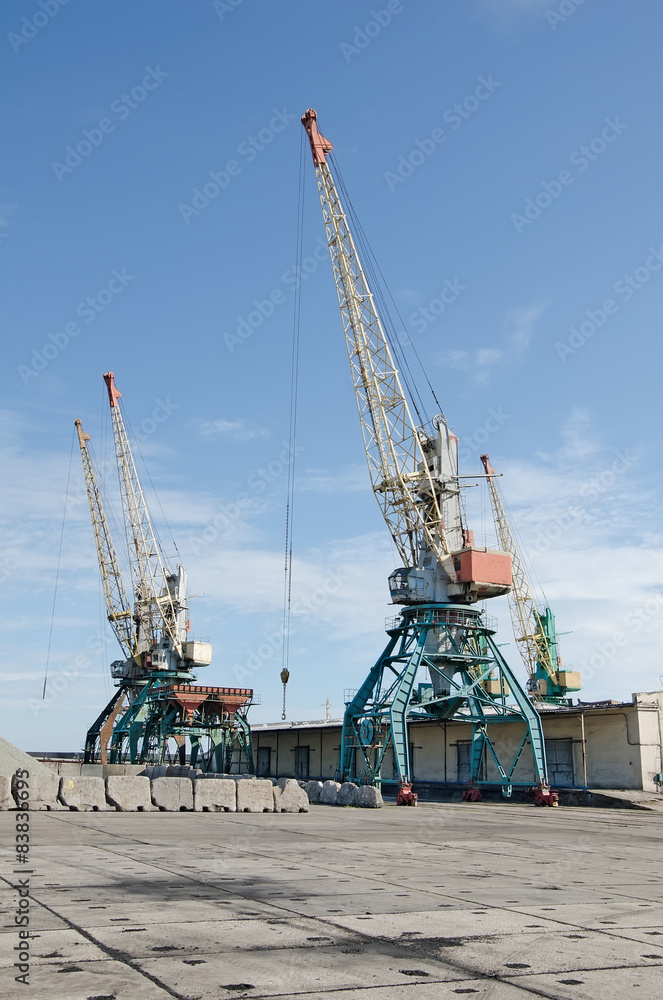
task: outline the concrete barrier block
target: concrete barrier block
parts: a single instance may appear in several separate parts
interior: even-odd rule
[[[59,775],[59,766],[57,762],[49,761],[40,762],[42,766],[46,768],[53,773]]]
[[[145,774],[152,780],[157,778],[166,776],[167,769],[167,765],[147,765],[145,768]]]
[[[384,804],[380,790],[374,786],[366,785],[358,786],[355,803],[358,807],[366,808],[381,808]]]
[[[79,762],[64,761],[57,764],[58,774],[62,777],[80,777],[82,773],[82,769],[83,765]]]
[[[227,779],[222,779],[214,781],[204,780],[206,776],[202,776],[193,781],[193,791],[194,811],[201,812],[235,812],[237,808],[237,786],[235,782]]]
[[[80,764],[80,775],[84,777],[105,777],[103,764]]]
[[[331,780],[326,780],[323,784],[319,799],[320,803],[332,805],[337,805],[338,793],[341,787],[341,783]]]
[[[192,783],[187,777],[158,777],[151,780],[151,798],[153,805],[162,811],[182,811],[193,810],[193,794]]]
[[[16,803],[12,794],[11,777],[4,776],[0,776],[0,811],[4,811],[14,809],[16,808]]]
[[[118,811],[148,811],[152,810],[150,779],[146,776],[118,775],[112,775],[105,778],[106,796],[106,801]]]
[[[309,802],[318,803],[320,802],[320,797],[323,787],[323,783],[320,781],[311,780],[306,783],[305,789],[309,800]]]
[[[142,764],[131,765],[133,764],[106,764],[102,765],[103,777],[105,778],[113,776],[150,776],[148,773],[149,767]]]
[[[100,777],[80,776],[78,777],[64,777],[60,778],[59,800],[67,808],[73,811],[105,811],[106,803],[104,780]]]
[[[271,780],[253,778],[249,780],[236,781],[237,807],[238,812],[274,812],[273,787]]]
[[[338,791],[336,804],[340,806],[356,806],[356,794],[359,789],[357,785],[351,782],[344,782],[340,787]]]
[[[299,783],[296,779],[288,778],[280,780],[272,789],[274,804],[274,812],[296,813],[309,811],[309,800],[305,790],[300,787]]]
[[[63,808],[58,800],[59,787],[61,779],[57,773],[31,773],[28,780],[29,804],[29,809],[34,811],[43,810],[59,810]],[[26,808],[24,801],[18,796],[24,792],[19,793],[17,785],[18,779],[13,775],[12,780],[12,793],[18,808]]]

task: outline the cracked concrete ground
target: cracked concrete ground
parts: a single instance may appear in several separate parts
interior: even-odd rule
[[[31,815],[32,959],[29,988],[14,982],[16,890],[12,889],[14,813],[0,813],[2,856],[2,996],[55,1000],[220,1000],[269,997],[341,1000],[352,990],[362,1000],[453,1000],[460,995],[497,1000],[541,997],[574,1000],[659,1000],[663,995],[663,875],[661,871],[661,814],[584,808],[551,810],[511,804],[421,805],[414,810],[391,806],[375,811],[312,806],[310,814],[36,813]]]

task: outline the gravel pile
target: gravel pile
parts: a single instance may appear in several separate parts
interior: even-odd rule
[[[25,768],[34,773],[51,773],[47,767],[26,753],[4,739],[0,736],[0,776],[9,777],[19,768]]]

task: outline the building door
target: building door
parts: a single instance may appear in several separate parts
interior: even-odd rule
[[[310,750],[310,746],[299,746],[295,748],[295,773],[297,778],[305,779],[309,779]]]
[[[471,740],[465,741],[458,741],[456,745],[457,755],[457,782],[464,784],[469,784],[471,775]],[[479,780],[486,780],[486,763],[485,746],[479,773]]]
[[[561,740],[545,740],[545,746],[548,770],[548,780],[552,786],[570,786],[574,785],[572,740],[568,739]]]
[[[257,776],[262,777],[266,777],[270,775],[271,767],[271,747],[262,746],[257,749]]]

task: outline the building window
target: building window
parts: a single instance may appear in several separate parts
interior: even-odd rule
[[[469,740],[465,741],[458,741],[456,745],[457,757],[457,782],[464,784],[468,784],[471,779],[471,750],[472,742]],[[486,755],[484,746],[478,778],[478,780],[486,780]]]
[[[549,783],[554,786],[570,786],[574,785],[573,760],[573,744],[571,739],[553,740],[545,740],[545,749],[546,753]]]
[[[271,747],[262,746],[257,749],[257,776],[262,777],[266,777],[270,775],[271,767]]]
[[[295,748],[295,774],[297,778],[307,779],[309,778],[310,756],[310,746],[299,746]]]

